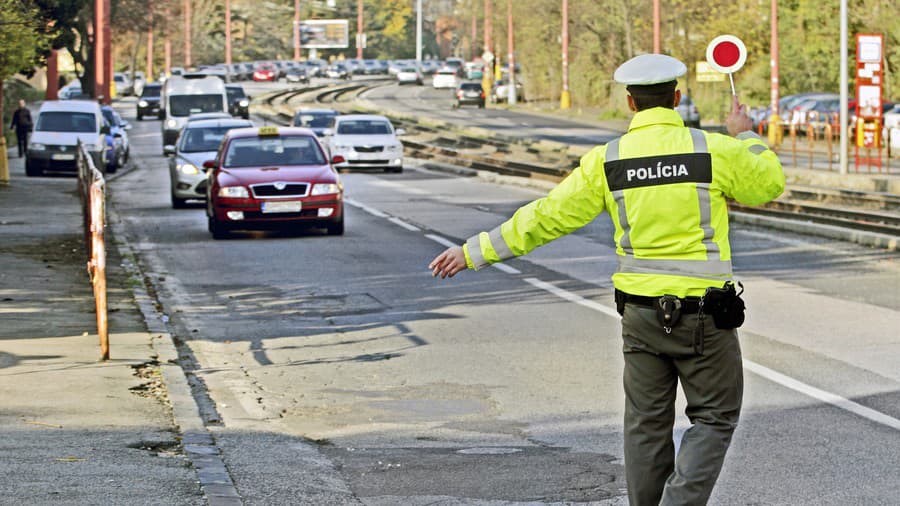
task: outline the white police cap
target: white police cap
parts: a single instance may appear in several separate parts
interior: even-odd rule
[[[614,72],[614,80],[619,83],[627,85],[651,85],[673,81],[687,72],[685,64],[675,58],[661,54],[644,54],[632,58],[621,65]]]

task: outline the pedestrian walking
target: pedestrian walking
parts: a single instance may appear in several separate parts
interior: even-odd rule
[[[736,328],[743,322],[744,307],[733,280],[726,197],[748,205],[758,205],[776,198],[784,189],[784,173],[776,154],[753,132],[751,120],[735,95],[726,127],[729,136],[686,127],[675,108],[682,97],[676,80],[687,72],[684,63],[664,54],[641,55],[622,64],[613,74],[616,82],[626,85],[628,106],[635,113],[626,134],[588,152],[569,176],[546,196],[519,208],[511,218],[494,229],[471,236],[464,245],[449,248],[429,263],[433,276],[450,277],[467,268],[475,270],[522,254],[578,229],[606,210],[614,226],[618,269],[612,276],[622,327],[625,401],[624,432],[625,471],[630,505],[705,505],[714,487],[739,418],[743,391],[742,361]],[[687,403],[686,414],[693,425],[683,434],[677,458],[673,438],[677,381],[681,382]]]
[[[22,157],[27,151],[28,140],[33,127],[33,123],[31,114],[29,110],[26,106],[25,100],[21,99],[18,102],[18,107],[13,114],[10,129],[15,130],[18,143],[18,157]]]

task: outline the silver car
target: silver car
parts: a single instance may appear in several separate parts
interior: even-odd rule
[[[698,128],[700,127],[700,114],[695,104],[691,98],[683,95],[680,102],[676,109],[683,120],[686,126]]]
[[[210,119],[191,121],[183,128],[174,146],[166,146],[166,153],[169,157],[169,166],[171,189],[171,202],[173,208],[185,208],[188,200],[205,200],[207,179],[203,166],[204,162],[215,158],[219,146],[226,132],[235,128],[253,127],[253,123],[248,120],[227,118],[229,119]]]

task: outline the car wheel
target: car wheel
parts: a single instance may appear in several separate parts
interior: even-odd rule
[[[27,177],[38,177],[43,176],[43,170],[36,167],[36,164],[31,161],[28,157],[26,157],[25,164],[25,171]]]
[[[143,115],[140,113],[137,114],[137,119],[138,121],[142,121],[143,119]]]
[[[344,235],[344,221],[342,216],[337,222],[331,223],[326,226],[326,228],[328,235]]]
[[[171,194],[171,204],[174,209],[182,209],[187,207],[187,203],[186,199],[182,199],[177,197],[172,191]]]
[[[227,225],[220,223],[213,217],[208,217],[208,231],[212,234],[213,239],[218,240],[227,239],[230,235],[230,231]]]

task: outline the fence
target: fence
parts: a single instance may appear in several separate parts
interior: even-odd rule
[[[109,360],[108,315],[107,306],[106,263],[104,232],[106,222],[105,181],[103,174],[97,169],[92,158],[79,141],[77,152],[78,176],[78,187],[81,200],[85,241],[88,253],[87,267],[93,289],[96,309],[96,317],[102,360]]]

